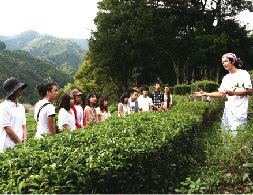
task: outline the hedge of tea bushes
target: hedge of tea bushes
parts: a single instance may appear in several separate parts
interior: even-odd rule
[[[72,132],[63,132],[53,137],[48,134],[42,139],[30,139],[25,144],[17,145],[12,149],[8,149],[2,154],[0,154],[0,193],[117,193],[173,193],[175,188],[192,172],[196,163],[195,155],[192,146],[194,143],[194,132],[203,121],[203,116],[208,111],[209,104],[205,102],[191,102],[176,105],[170,112],[161,112],[157,113],[151,112],[132,114],[125,117],[113,117],[104,122]]]

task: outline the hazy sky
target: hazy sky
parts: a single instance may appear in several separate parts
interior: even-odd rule
[[[42,34],[48,34],[60,37],[69,38],[89,38],[91,30],[96,28],[93,21],[95,17],[98,10],[97,7],[97,2],[100,0],[0,0],[0,35],[14,35],[18,34],[23,31],[32,29]]]
[[[48,34],[59,37],[68,38],[90,38],[90,31],[96,29],[93,20],[98,10],[97,7],[97,2],[100,0],[0,0],[0,35],[9,35],[9,36],[18,34],[24,31],[32,29],[42,34]],[[242,21],[242,24],[250,23],[247,29],[253,29],[253,13],[247,12],[241,14],[240,20]]]

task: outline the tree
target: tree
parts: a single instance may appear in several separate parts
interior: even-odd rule
[[[0,50],[2,50],[6,49],[6,44],[4,42],[0,41]]]
[[[244,0],[235,1],[215,0],[176,0],[172,1],[164,0],[104,0],[98,3],[100,9],[94,21],[97,26],[97,31],[92,32],[92,36],[89,43],[90,50],[89,57],[89,64],[83,65],[76,77],[79,80],[84,75],[87,83],[94,84],[100,87],[113,84],[119,87],[121,91],[126,90],[130,83],[149,84],[158,78],[165,83],[175,84],[188,83],[196,79],[212,79],[218,81],[223,66],[217,66],[222,54],[231,51],[237,52],[243,56],[252,49],[252,43],[245,28],[238,25],[237,22],[227,18],[236,16],[242,10],[252,8],[252,2]]]

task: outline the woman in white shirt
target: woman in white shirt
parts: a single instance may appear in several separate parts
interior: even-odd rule
[[[121,95],[120,99],[120,103],[118,105],[118,116],[125,116],[126,114],[130,114],[130,108],[128,102],[129,98],[129,94],[126,92],[125,92]]]
[[[163,110],[168,111],[172,106],[172,96],[169,92],[169,86],[165,86],[164,91],[164,99]]]
[[[74,105],[74,99],[72,94],[64,93],[61,98],[61,100],[59,106],[59,116],[58,114],[59,129],[67,129],[71,131],[73,131],[75,128],[75,119],[74,112],[70,107]]]

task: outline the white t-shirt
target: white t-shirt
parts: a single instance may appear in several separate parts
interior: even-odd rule
[[[27,124],[26,123],[25,109],[23,105],[18,103],[16,104],[13,102],[9,100],[6,100],[1,104],[0,109],[0,126],[1,130],[0,137],[1,135],[0,142],[1,148],[5,149],[8,147],[14,147],[15,143],[8,135],[5,130],[4,127],[10,126],[17,136],[22,140],[23,138],[23,131],[22,126]]]
[[[153,104],[152,99],[149,97],[143,98],[143,95],[140,95],[137,100],[138,100],[139,106],[142,110],[143,111],[151,111],[149,110],[150,106],[154,105]]]
[[[130,109],[130,113],[134,113],[135,111],[135,100],[134,102],[130,102],[130,107],[129,105]],[[139,101],[138,103],[138,110],[141,109],[140,104],[139,106]],[[136,99],[136,101],[137,101],[137,100]]]
[[[83,108],[79,105],[76,105],[74,106],[77,112],[77,122],[82,126],[83,126],[83,122],[84,112]]]
[[[70,129],[72,132],[75,128],[75,120],[74,111],[71,109],[70,108],[71,113],[70,113],[63,108],[62,107],[59,111],[58,119],[59,129],[63,129],[63,125],[67,124],[70,128]]]
[[[43,100],[45,99],[38,101],[35,107],[34,113],[34,117],[37,123],[37,131],[35,137],[36,138],[43,138],[42,134],[46,133],[50,133],[48,125],[47,118],[50,116],[54,116],[55,114],[55,108],[48,100]],[[43,108],[41,110],[39,114],[39,119],[37,122],[37,116],[39,109],[46,103],[50,103]]]
[[[126,114],[130,114],[130,107],[129,106],[130,102],[126,105],[128,106],[125,106],[121,103],[119,103],[118,107],[118,116],[120,116],[120,113],[119,112],[123,112],[125,117]]]
[[[167,109],[169,105],[167,105],[167,101],[168,99],[166,95],[164,93],[164,102],[163,107]],[[169,104],[172,104],[172,96],[170,93],[170,100]]]
[[[217,91],[224,92],[224,90],[228,90],[233,91],[234,89],[233,87],[239,84],[239,87],[234,91],[241,91],[247,89],[245,88],[252,89],[251,79],[250,78],[250,74],[245,70],[243,70],[239,69],[236,73],[230,74],[232,73],[227,74],[223,79],[220,87]],[[237,117],[239,118],[241,117],[245,118],[247,117],[249,96],[248,95],[244,96],[239,96],[233,95],[235,96],[227,96],[228,99],[225,104],[226,107],[231,109],[232,113]]]

